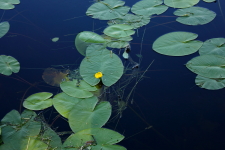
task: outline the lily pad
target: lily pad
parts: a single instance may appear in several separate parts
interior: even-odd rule
[[[20,69],[20,65],[18,61],[13,57],[12,56],[0,55],[0,72],[1,74],[6,75],[8,76],[12,74],[12,72],[17,73],[18,73]]]
[[[198,0],[164,0],[164,4],[170,7],[177,8],[184,8],[191,7],[195,5],[200,1]]]
[[[205,8],[199,7],[191,7],[189,8],[179,9],[174,12],[174,15],[179,16],[176,20],[177,21],[183,24],[188,25],[201,25],[206,24],[210,22],[216,17],[216,13],[212,11]]]
[[[212,3],[210,2],[215,2],[217,0],[202,0],[205,2]]]
[[[5,22],[1,22],[0,25],[0,38],[1,38],[9,31],[10,25],[7,21],[3,21]]]
[[[69,114],[69,118],[68,116],[69,122],[70,128],[71,128],[74,133],[75,131],[75,133],[84,129],[93,128],[99,128],[103,126],[108,120],[111,114],[111,107],[110,103],[105,101],[103,102],[98,103],[98,98],[94,96],[93,97],[84,99],[75,105]]]
[[[199,54],[202,55],[217,55],[224,56],[225,58],[225,38],[213,38],[211,39],[210,39],[204,42],[202,46],[199,50]]]
[[[27,143],[30,137],[34,137],[38,135],[41,129],[41,123],[36,121],[35,120],[36,115],[37,116],[35,112],[28,110],[24,110],[22,114],[20,115],[18,111],[14,110],[12,110],[4,116],[4,117],[1,121],[2,125],[3,124],[7,126],[2,127],[2,133],[1,138],[2,136],[2,141],[4,142],[4,146],[0,145],[0,150],[6,150],[3,148],[8,147],[10,147],[10,149],[26,149],[27,147]]]
[[[107,25],[121,24],[125,24],[129,25],[133,27],[133,29],[136,29],[141,27],[149,23],[150,21],[150,16],[143,16],[131,14],[127,14],[123,16],[120,18],[116,18],[118,19],[111,20],[107,22],[109,24]]]
[[[110,86],[119,80],[123,73],[123,64],[120,58],[112,52],[106,49],[101,49],[93,51],[92,49],[87,49],[87,55],[82,61],[80,65],[80,73],[83,79],[88,83],[93,86],[99,83],[101,79],[104,85],[109,86]],[[100,78],[95,78],[95,74],[99,72],[100,72],[104,75]]]
[[[53,100],[51,101],[53,101],[53,105],[54,107],[63,117],[68,118],[68,115],[69,113],[76,103],[80,102],[82,99],[74,97],[72,97],[68,95],[63,92],[61,93],[60,93],[54,96]]]
[[[135,32],[136,31],[132,30],[133,28],[132,26],[123,24],[114,24],[116,25],[112,25],[108,27],[103,31],[104,33],[105,34],[111,37],[116,38],[120,38],[129,36],[134,34]]]
[[[221,89],[225,87],[225,79],[223,78],[220,79],[220,78],[215,79],[203,77],[199,75],[197,76],[196,77],[195,81],[196,85],[197,85],[201,88],[207,89],[210,90],[217,90]]]
[[[52,42],[57,42],[59,39],[59,37],[54,37],[56,38],[52,38]]]
[[[124,15],[127,14],[130,8],[127,6],[122,6],[126,3],[124,1],[118,0],[104,0],[97,2],[90,6],[86,12],[87,15],[97,19],[104,20],[110,20],[114,19],[119,18]]]
[[[203,42],[195,40],[193,39],[196,39],[198,35],[194,33],[186,32],[172,32],[163,35],[156,39],[156,40],[153,44],[153,50],[161,54],[172,56],[182,56],[191,54],[197,51],[202,46]]]
[[[225,57],[220,56],[216,55],[202,55],[197,57],[196,57],[187,62],[186,67],[193,72],[201,76],[209,78],[225,78]]]
[[[78,98],[85,98],[92,97],[93,95],[93,93],[89,91],[95,91],[98,89],[95,87],[90,85],[84,81],[82,80],[72,80],[74,81],[70,81],[62,82],[60,85],[60,87],[63,91],[64,92],[70,96]]]
[[[86,129],[76,133],[72,135],[67,138],[63,145],[64,148],[71,146],[72,147],[76,149],[74,150],[79,150],[80,148],[85,146],[88,144],[90,144],[86,147],[92,150],[101,150],[99,149],[106,150],[126,150],[126,148],[122,146],[118,145],[113,145],[119,142],[123,139],[124,139],[124,136],[115,131],[103,128],[89,128],[91,129]]]
[[[41,93],[37,93],[33,94],[27,98],[25,100],[23,104],[24,107],[31,110],[42,110],[52,106],[52,99],[49,98],[53,95],[52,93],[44,92],[39,92]]]
[[[164,5],[160,5],[164,2],[161,0],[144,0],[140,1],[133,5],[133,8],[132,6],[131,11],[135,14],[146,16],[150,16],[156,14],[158,15],[164,13],[168,8],[168,7]]]

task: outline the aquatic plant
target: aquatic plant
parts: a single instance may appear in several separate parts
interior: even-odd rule
[[[128,14],[130,7],[124,6],[125,2],[118,0],[104,0],[98,1],[89,7],[86,14],[96,19],[105,20],[109,20],[109,27],[103,30],[104,35],[99,35],[96,33],[88,31],[84,31],[77,35],[75,39],[75,45],[77,49],[84,57],[79,68],[79,73],[81,77],[77,78],[75,76],[64,80],[68,73],[64,73],[60,72],[56,73],[59,77],[52,76],[47,78],[45,72],[43,77],[46,82],[54,86],[59,85],[63,92],[58,94],[53,97],[53,93],[44,92],[36,93],[26,98],[23,105],[26,108],[20,115],[18,111],[13,110],[7,114],[1,121],[0,128],[1,133],[0,150],[11,149],[31,150],[35,149],[58,150],[64,149],[85,150],[97,150],[101,149],[114,150],[123,150],[127,148],[115,144],[122,140],[124,136],[114,131],[108,129],[102,128],[110,118],[112,110],[111,105],[108,101],[102,101],[100,97],[104,94],[100,91],[97,97],[94,93],[103,87],[110,87],[117,83],[124,74],[124,66],[119,56],[107,48],[123,48],[127,49],[132,38],[130,37],[136,32],[133,30],[149,23],[152,15],[164,13],[169,7],[178,8],[182,8],[173,13],[178,16],[177,21],[183,24],[190,25],[206,24],[214,19],[215,13],[207,10],[207,16],[202,13],[206,9],[198,7],[191,7],[199,2],[199,0],[183,0],[179,1],[165,0],[163,5],[162,0],[145,0],[138,2],[131,7],[132,14]],[[192,59],[186,64],[187,68],[199,75],[196,84],[207,89],[218,89],[223,87],[225,57],[220,50],[224,48],[224,39],[213,39],[204,43],[195,39],[198,35],[193,33],[177,31],[163,35],[156,40],[153,45],[153,50],[163,55],[176,56],[182,56],[191,54],[201,49],[200,56]],[[55,107],[59,114],[66,118],[73,133],[62,143],[58,133],[51,129],[49,125],[43,119],[40,114],[37,115],[33,110],[43,110],[52,106]],[[9,75],[13,72],[16,73],[19,71],[19,62],[10,56],[1,55],[0,68],[0,74]],[[122,100],[121,98],[117,101],[119,117],[122,117],[122,113],[126,108],[131,94],[136,86],[143,77],[144,72],[137,81],[126,99]],[[6,22],[0,25],[0,35],[3,36],[7,33],[9,26]],[[218,48],[215,53],[210,52],[204,48],[203,44],[209,44]],[[209,84],[216,86],[203,86],[202,81],[206,82]],[[0,8],[2,8],[5,1],[0,0]],[[126,58],[132,62],[128,53],[127,51]],[[135,63],[135,67],[131,67],[135,72],[138,67]],[[216,85],[217,81],[223,84]],[[51,41],[56,42],[58,38]],[[17,4],[18,2],[11,3],[9,4]],[[54,79],[50,83],[49,79]],[[127,86],[131,79],[125,85]],[[11,7],[3,9],[10,9]]]

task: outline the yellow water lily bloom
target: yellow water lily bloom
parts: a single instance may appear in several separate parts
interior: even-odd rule
[[[100,78],[104,75],[100,72],[97,72],[95,75],[95,78]]]

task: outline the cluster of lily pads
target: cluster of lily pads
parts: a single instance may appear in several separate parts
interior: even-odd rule
[[[107,48],[120,49],[128,47],[134,33],[134,30],[148,24],[153,15],[159,15],[166,11],[169,7],[180,8],[173,13],[179,17],[175,20],[186,25],[203,25],[213,20],[216,15],[214,12],[202,7],[194,7],[200,0],[164,0],[164,5],[162,0],[143,0],[136,3],[132,7],[124,6],[125,2],[120,0],[99,0],[88,8],[86,14],[96,19],[104,20],[108,20],[108,27],[103,31],[103,35],[88,31],[84,31],[78,34],[75,39],[75,45],[79,53],[84,56],[79,68],[79,73],[82,79],[73,78],[68,81],[62,81],[60,85],[62,92],[54,96],[52,93],[44,92],[34,94],[25,99],[23,106],[27,109],[21,114],[15,110],[10,111],[1,121],[0,128],[0,150],[11,149],[24,149],[29,150],[38,149],[59,150],[63,149],[84,150],[125,150],[126,148],[115,144],[122,140],[124,136],[114,131],[102,127],[106,124],[110,117],[112,108],[108,101],[100,101],[99,97],[102,93],[101,87],[104,86],[110,87],[120,79],[124,72],[124,67],[120,57]],[[187,63],[187,67],[192,71],[198,74],[196,80],[196,84],[203,88],[212,89],[219,89],[225,82],[223,79],[225,75],[224,71],[225,57],[223,52],[225,45],[225,38],[210,39],[205,42],[195,40],[198,35],[194,33],[177,31],[165,34],[158,38],[153,44],[153,50],[161,54],[172,56],[181,56],[190,54],[199,50],[200,56],[192,59]],[[48,124],[38,115],[34,111],[48,108],[53,106],[57,110],[60,115],[67,119],[73,133],[62,143],[60,138],[56,131],[52,130]],[[10,56],[0,55],[0,73],[6,75],[10,75],[19,71],[20,66],[18,61]],[[9,30],[9,25],[7,21],[0,23],[0,38],[4,36]],[[0,0],[0,9],[11,9],[3,6],[11,4],[17,4],[12,0]],[[60,39],[56,38],[51,41],[56,42]],[[217,86],[214,86],[218,83],[222,83]],[[204,0],[207,2],[213,2],[211,1]]]

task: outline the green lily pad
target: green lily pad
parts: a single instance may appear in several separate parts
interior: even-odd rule
[[[103,128],[89,128],[91,129],[86,129],[76,133],[67,138],[68,139],[64,142],[63,147],[65,148],[70,146],[76,150],[78,150],[82,147],[93,150],[126,150],[126,148],[122,146],[118,145],[113,145],[119,142],[123,139],[124,139],[124,136],[115,131]]]
[[[69,114],[69,118],[68,116],[69,122],[70,128],[71,128],[74,133],[75,131],[75,133],[84,129],[93,128],[99,128],[103,126],[108,120],[111,114],[111,107],[110,103],[105,101],[103,102],[98,103],[98,98],[94,96],[93,97],[84,99],[75,105]]]
[[[0,25],[0,38],[1,38],[9,31],[10,25],[7,21],[3,21],[5,22],[1,22]]]
[[[126,148],[122,146],[118,145],[113,145],[119,142],[123,139],[124,139],[124,136],[112,130],[103,128],[89,128],[91,129],[86,129],[76,133],[67,138],[63,145],[64,148],[71,146],[77,150],[78,150],[82,147],[86,146],[89,142],[89,146],[85,147],[93,150],[101,150],[99,149],[106,150],[126,150]]]
[[[197,57],[196,57],[187,62],[186,67],[193,72],[201,76],[209,78],[225,78],[225,57],[220,56],[216,55],[202,55]]]
[[[123,24],[114,24],[116,25],[112,25],[106,28],[106,29],[102,32],[108,36],[115,38],[120,38],[129,36],[134,34],[135,32],[136,31],[132,30],[133,28],[132,26]]]
[[[33,94],[24,100],[26,101],[23,102],[23,106],[28,109],[33,110],[42,110],[52,106],[52,99],[49,98],[53,95],[52,93],[44,92],[39,92],[41,93],[37,93]]]
[[[193,39],[196,39],[198,35],[194,33],[186,32],[172,32],[163,35],[156,39],[156,40],[153,44],[153,50],[161,54],[172,56],[182,56],[191,54],[197,51],[202,46],[203,42],[195,40]]]
[[[4,75],[7,75],[8,76],[12,74],[12,72],[17,73],[18,73],[20,69],[20,65],[18,61],[14,58],[12,56],[0,55],[0,73]]]
[[[101,79],[104,85],[109,86],[110,86],[119,80],[123,73],[123,64],[120,58],[116,55],[110,51],[106,49],[101,49],[93,51],[92,49],[87,49],[87,55],[82,61],[80,65],[80,73],[83,79],[88,83],[93,86],[99,83]],[[104,75],[100,78],[95,78],[95,74],[99,72],[100,72]],[[95,45],[96,49],[98,49],[98,45]]]
[[[93,32],[88,31],[84,31],[80,33],[79,32],[78,38],[84,42],[89,43],[104,43],[105,42],[104,38],[103,38],[99,35]]]
[[[210,22],[216,17],[216,13],[212,11],[205,8],[199,7],[191,7],[189,8],[179,9],[174,12],[174,15],[179,16],[176,20],[177,21],[183,24],[188,25],[201,25],[206,24]]]
[[[225,38],[213,38],[211,39],[210,39],[204,42],[202,46],[199,50],[199,54],[202,55],[217,55],[224,56],[225,58]]]
[[[76,48],[81,55],[86,56],[86,51],[87,47],[93,43],[103,43],[103,45],[106,41],[103,37],[93,32],[88,31],[84,31],[80,33],[76,36],[75,40],[75,44]]]
[[[164,5],[160,5],[164,2],[161,0],[144,0],[140,1],[133,5],[133,8],[132,6],[131,11],[135,14],[146,16],[150,16],[156,14],[158,15],[164,13],[168,8],[168,7]]]
[[[219,79],[221,78],[214,79],[203,77],[199,75],[197,76],[196,77],[195,81],[196,85],[197,85],[201,88],[207,89],[210,90],[217,90],[221,89],[225,87],[225,79],[223,78]]]
[[[14,9],[15,7],[13,4],[8,2],[8,0],[1,0],[0,3],[0,9],[8,10],[9,9]]]
[[[210,2],[215,2],[217,0],[202,0],[205,2],[212,3]]]
[[[54,37],[56,38],[52,38],[52,42],[57,42],[59,39],[59,37]]]
[[[177,8],[185,8],[190,7],[195,5],[200,1],[198,0],[164,0],[164,4],[170,7]]]
[[[126,3],[124,1],[118,0],[104,0],[97,2],[90,6],[86,12],[86,15],[91,16],[93,18],[99,19],[102,20],[110,20],[114,19],[119,18],[124,15],[127,14],[130,8],[127,6],[122,6]]]
[[[123,16],[120,18],[116,18],[118,19],[111,20],[107,22],[109,26],[110,25],[119,24],[124,24],[129,25],[133,27],[133,29],[136,29],[141,27],[149,23],[150,21],[150,16],[143,16],[131,14],[127,14]]]
[[[75,97],[72,97],[68,95],[63,92],[61,93],[60,93],[54,96],[53,100],[51,101],[53,101],[53,105],[54,107],[63,117],[68,118],[68,115],[69,113],[76,103],[81,102],[79,101],[83,100]]]
[[[27,143],[30,137],[34,137],[38,135],[40,131],[41,127],[41,123],[36,121],[35,120],[36,115],[37,116],[35,112],[28,110],[24,110],[22,114],[20,115],[18,111],[14,110],[12,110],[4,116],[4,118],[0,122],[6,126],[2,127],[2,133],[1,138],[2,136],[2,141],[4,142],[4,146],[0,146],[0,150],[4,150],[4,147],[10,147],[10,149],[26,149]]]
[[[70,81],[62,82],[60,85],[60,87],[63,91],[64,92],[70,96],[80,98],[85,98],[92,97],[93,95],[93,93],[89,91],[95,91],[98,89],[95,87],[90,85],[84,81],[82,80],[72,80],[74,81]]]
[[[18,4],[21,2],[18,0],[0,0],[0,9],[2,9],[6,10],[15,8],[15,6],[13,5]]]
[[[52,150],[63,150],[61,149],[62,145],[61,139],[58,134],[47,125],[46,125],[45,129],[44,134],[42,134],[40,135],[40,139],[43,139],[41,140],[48,144],[48,147],[51,147]]]

